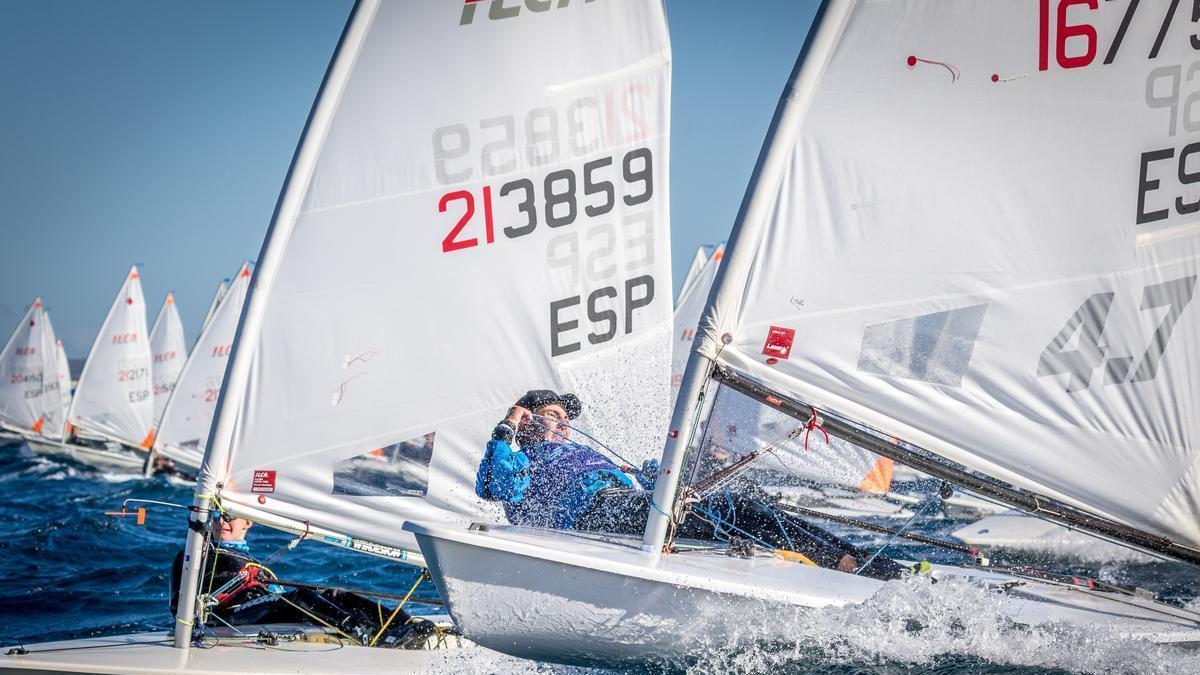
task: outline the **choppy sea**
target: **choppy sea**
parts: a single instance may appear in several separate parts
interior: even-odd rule
[[[150,506],[146,524],[104,514],[120,510],[123,500],[131,498],[190,504],[191,490],[158,477],[146,480],[137,475],[105,475],[84,467],[31,454],[23,445],[0,446],[0,646],[169,628],[172,622],[168,607],[169,565],[186,537],[184,510]],[[1003,620],[976,590],[915,583],[895,583],[869,603],[797,618],[763,615],[757,621],[795,621],[795,642],[737,650],[716,647],[698,661],[664,668],[677,672],[868,673],[1200,673],[1200,650],[1150,646],[1108,633],[1082,629],[1029,629]],[[406,566],[306,541],[271,565],[281,578],[393,593],[406,591],[418,574]],[[1165,601],[1191,606],[1200,605],[1200,573],[1186,565],[1128,556],[1083,556],[1062,550],[1026,561],[1081,575],[1154,590]],[[458,672],[597,672],[497,657],[446,660],[447,670]],[[259,557],[269,556],[290,541],[286,535],[259,527],[248,536]],[[889,549],[895,556],[951,562],[955,555],[921,545]],[[917,526],[917,533],[943,537],[962,523],[935,519]],[[427,582],[416,594],[436,599],[436,590]]]

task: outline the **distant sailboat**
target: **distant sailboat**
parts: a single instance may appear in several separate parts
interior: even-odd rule
[[[701,273],[709,261],[710,257],[706,246],[700,245],[694,255],[692,261],[681,285],[679,294],[676,301],[676,310],[691,286]]]
[[[154,423],[159,426],[165,408],[188,355],[187,344],[181,319],[172,293],[168,293],[150,331],[150,346],[152,357],[152,393],[154,404]]]
[[[228,290],[229,283],[229,279],[223,279],[218,285],[204,318],[200,331],[202,333],[211,320],[217,308]]]
[[[40,433],[44,423],[42,397],[44,371],[45,327],[44,315],[41,298],[37,298],[27,309],[0,353],[0,371],[3,375],[3,380],[0,384],[0,428],[18,436]]]
[[[75,437],[86,444],[93,445],[145,462],[154,439],[152,380],[152,356],[147,332],[145,303],[136,266],[127,274],[97,335],[78,381],[67,421],[74,429]]]
[[[155,441],[155,449],[161,457],[174,462],[176,468],[193,478],[198,474],[224,376],[245,297],[251,280],[249,264],[245,262],[202,331],[179,376],[162,418]]]

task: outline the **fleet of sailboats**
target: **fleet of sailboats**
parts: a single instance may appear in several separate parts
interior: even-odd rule
[[[1197,392],[1197,323],[1187,311],[1200,270],[1200,235],[1145,202],[1164,179],[1148,179],[1147,145],[1168,143],[1148,98],[1144,63],[1128,57],[1092,69],[1060,48],[1056,67],[1045,55],[1048,36],[1029,31],[1028,3],[905,1],[826,0],[822,5],[781,99],[728,245],[697,251],[676,303],[670,303],[669,160],[671,49],[662,2],[505,4],[362,0],[355,6],[310,117],[253,274],[247,263],[217,298],[160,414],[137,268],[128,274],[94,344],[62,428],[135,458],[150,450],[197,475],[173,645],[188,650],[206,607],[198,585],[209,525],[217,510],[347,549],[428,568],[454,622],[471,641],[516,656],[585,666],[684,660],[718,635],[736,647],[789,639],[790,624],[757,620],[766,614],[819,619],[822,611],[871,601],[889,582],[794,561],[776,551],[673,540],[703,480],[725,470],[760,479],[737,461],[763,451],[787,475],[889,496],[897,462],[1046,519],[1160,556],[1200,564]],[[490,428],[524,390],[542,387],[578,392],[586,403],[580,429],[638,463],[663,448],[644,538],[511,527],[471,489]],[[1099,626],[1157,643],[1200,643],[1200,614],[1113,585],[992,564],[975,554],[956,564],[932,565],[915,582],[986,590],[1000,613],[1018,624]],[[30,307],[0,356],[10,386],[0,389],[0,427],[26,438],[45,429],[49,379],[62,383],[61,350],[39,300]],[[1123,23],[1124,40],[1146,40],[1166,60],[1184,58],[1186,44]],[[351,671],[376,664],[368,649],[348,648],[337,661]],[[415,69],[431,39],[446,48],[437,69]],[[896,496],[889,504],[906,519],[924,507]],[[78,644],[79,664],[112,647]],[[1137,185],[1135,210],[1113,176]],[[245,666],[243,652],[203,659]]]

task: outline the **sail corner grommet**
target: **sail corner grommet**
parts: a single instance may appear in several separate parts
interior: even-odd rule
[[[730,345],[733,341],[733,336],[729,332],[722,334],[721,338],[721,342],[726,345]]]

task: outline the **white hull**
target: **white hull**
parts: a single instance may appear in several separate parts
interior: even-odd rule
[[[462,638],[446,637],[438,648],[403,650],[345,645],[313,628],[303,628],[307,638],[295,641],[282,640],[275,646],[262,645],[251,638],[225,638],[206,642],[206,648],[192,648],[186,651],[173,648],[170,633],[143,633],[30,645],[26,645],[27,654],[0,654],[0,673],[68,672],[73,673],[222,673],[349,673],[446,672],[478,660],[494,661],[499,655],[479,648]],[[296,634],[296,626],[268,626],[279,635]],[[257,635],[259,627],[245,627],[251,636]]]
[[[497,528],[485,532],[409,523],[449,612],[467,637],[486,647],[521,657],[581,665],[593,665],[686,659],[693,655],[765,642],[792,642],[803,625],[824,622],[824,612],[866,601],[881,590],[895,584],[785,561],[767,554],[748,559],[730,557],[721,552],[697,552],[655,557],[642,553],[632,539],[623,541],[570,533]],[[934,567],[941,584],[926,588],[931,593],[968,587],[990,603],[998,602],[1005,618],[1026,625],[1064,622],[1162,642],[1200,642],[1200,615],[1127,595],[1115,595],[979,569]]]
[[[6,430],[0,429],[0,446],[19,444],[22,440],[22,435]]]
[[[32,451],[39,454],[69,458],[81,463],[101,470],[142,471],[146,462],[146,453],[123,446],[118,448],[85,446],[38,437],[27,436],[22,439]]]
[[[1018,511],[988,516],[954,531],[951,535],[969,545],[989,549],[1005,549],[1066,556],[1087,560],[1095,560],[1109,562],[1116,560],[1133,561],[1149,561],[1155,558],[1131,548],[1097,538]]]

